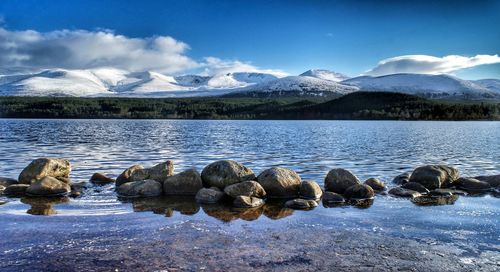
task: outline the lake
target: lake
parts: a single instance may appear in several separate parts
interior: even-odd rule
[[[0,206],[0,222],[3,237],[0,241],[0,271],[43,270],[108,270],[112,269],[175,270],[327,270],[333,266],[347,270],[368,270],[405,269],[418,271],[469,270],[498,271],[500,267],[500,199],[488,194],[476,197],[462,196],[452,205],[434,206],[418,206],[407,200],[379,194],[369,207],[346,206],[330,208],[320,205],[312,211],[296,211],[280,208],[280,204],[270,203],[260,209],[249,212],[236,212],[227,207],[200,206],[193,199],[169,197],[145,200],[119,201],[112,185],[88,187],[81,198],[48,201],[0,197],[9,203]],[[448,164],[458,168],[462,176],[500,174],[500,122],[348,121],[124,120],[40,120],[0,119],[0,176],[16,178],[24,167],[37,157],[59,157],[68,159],[72,164],[72,182],[87,181],[94,172],[103,172],[115,177],[130,166],[137,163],[149,166],[171,159],[175,162],[175,173],[193,167],[200,171],[211,162],[222,159],[235,159],[258,173],[273,166],[292,168],[305,180],[316,180],[322,187],[326,173],[333,168],[346,168],[363,180],[372,177],[378,177],[391,187],[391,179],[397,175],[425,164]]]

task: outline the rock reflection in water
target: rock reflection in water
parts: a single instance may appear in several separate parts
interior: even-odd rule
[[[53,205],[67,203],[70,201],[68,197],[23,197],[20,202],[27,204],[31,206],[31,208],[27,210],[27,213],[33,215],[53,215],[57,213]]]
[[[421,206],[426,206],[445,205],[451,205],[455,203],[455,202],[459,197],[458,195],[442,196],[427,196],[426,195],[422,196],[416,197],[411,200],[414,204]]]
[[[200,208],[199,204],[195,201],[194,197],[186,196],[169,196],[167,197],[141,198],[132,200],[133,208],[135,212],[141,212],[150,211],[156,214],[162,214],[168,217],[172,217],[175,211],[181,214],[186,215],[193,215],[199,212]]]

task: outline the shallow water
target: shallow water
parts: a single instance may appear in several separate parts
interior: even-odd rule
[[[233,159],[241,162],[258,173],[271,166],[281,166],[291,168],[298,172],[304,180],[316,180],[322,185],[324,177],[329,169],[339,167],[351,170],[362,180],[372,177],[377,177],[389,183],[394,176],[424,164],[444,163],[456,166],[464,176],[500,174],[500,122],[409,122],[387,121],[218,121],[176,120],[10,120],[2,119],[0,125],[0,176],[16,177],[31,160],[38,157],[60,157],[70,159],[73,169],[71,176],[73,182],[87,181],[94,172],[103,172],[115,177],[132,164],[139,163],[148,166],[170,159],[175,161],[176,172],[193,167],[201,171],[206,164],[219,159]],[[200,206],[191,199],[170,197],[146,200],[124,201],[118,200],[111,185],[89,187],[81,198],[44,201],[29,198],[17,199],[0,198],[10,202],[0,206],[0,220],[4,235],[14,235],[21,238],[0,241],[0,259],[8,264],[0,268],[32,268],[24,256],[36,259],[50,253],[52,248],[66,249],[77,247],[83,240],[71,241],[75,236],[97,246],[103,235],[133,240],[151,234],[150,239],[158,239],[155,231],[166,228],[174,229],[189,223],[195,232],[208,233],[216,227],[220,233],[243,233],[247,235],[264,230],[313,230],[351,231],[411,239],[431,243],[449,243],[459,247],[466,263],[469,255],[478,257],[484,252],[494,252],[489,262],[498,267],[500,263],[500,200],[490,195],[478,197],[460,197],[453,205],[431,206],[417,206],[408,200],[378,195],[371,206],[362,208],[350,206],[327,208],[321,205],[312,211],[295,211],[281,208],[280,204],[269,203],[262,208],[243,212],[233,210],[228,206]],[[80,250],[92,250],[83,245]],[[40,213],[49,216],[33,216]]]

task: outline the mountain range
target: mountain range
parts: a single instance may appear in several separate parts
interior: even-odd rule
[[[212,76],[191,75],[171,76],[149,71],[141,72],[130,72],[123,70],[111,68],[100,68],[83,70],[51,69],[35,73],[21,73],[5,75],[0,75],[0,96],[64,96],[87,97],[183,97],[228,95],[245,96],[340,96],[358,91],[381,92],[396,92],[416,95],[429,98],[490,99],[500,99],[500,80],[496,79],[470,80],[465,80],[449,75],[407,74],[394,74],[376,77],[368,76],[362,76],[350,78],[342,74],[332,71],[317,69],[307,71],[297,76],[277,77],[271,74],[251,72],[240,72],[219,74]]]

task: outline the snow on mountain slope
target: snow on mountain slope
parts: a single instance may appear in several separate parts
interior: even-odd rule
[[[175,80],[179,85],[187,87],[198,87],[202,86],[207,85],[207,84],[211,77],[207,76],[191,75],[181,75],[183,76],[178,76],[174,77]]]
[[[500,80],[498,79],[481,79],[483,80],[479,80],[471,81],[474,83],[480,86],[498,94],[500,94]]]
[[[129,72],[124,70],[112,68],[96,68],[98,69],[94,69],[90,70],[105,86],[110,87],[117,85],[120,81],[127,79],[127,74],[128,76]]]
[[[188,90],[189,88],[182,86],[178,85],[174,77],[164,75],[159,73],[153,72],[146,72],[130,73],[126,79],[119,81],[117,85],[110,89],[118,93],[125,93],[129,94],[136,93],[150,93],[170,91],[175,91]]]
[[[460,96],[475,97],[488,97],[494,95],[491,91],[474,83],[451,76],[447,75],[408,74],[395,74],[376,77],[366,76],[355,77],[341,82],[343,84],[359,87],[360,90],[367,91],[386,91],[420,95],[432,97]]]
[[[357,87],[343,85],[332,81],[320,79],[319,78],[304,76],[290,76],[281,78],[246,87],[239,90],[241,92],[288,92],[311,93],[316,93],[327,92],[339,94],[347,94],[358,90]]]
[[[349,77],[343,74],[327,70],[321,69],[311,69],[301,74],[300,76],[305,76],[314,77],[316,78],[338,82],[349,79]]]

